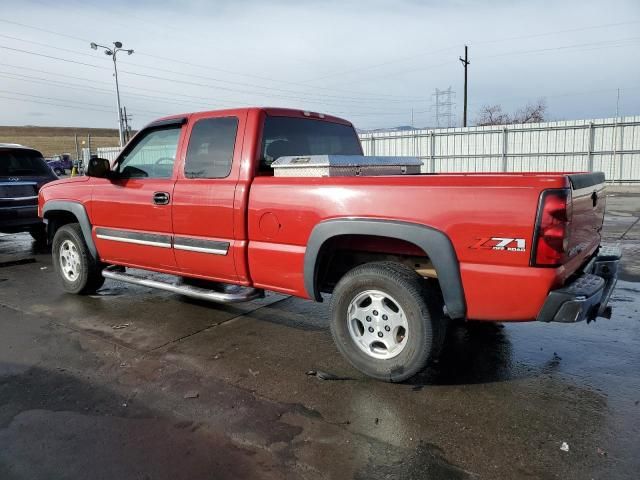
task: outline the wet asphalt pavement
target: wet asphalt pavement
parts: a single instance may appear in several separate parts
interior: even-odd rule
[[[338,479],[597,478],[638,478],[640,464],[640,195],[617,195],[609,198],[604,234],[606,243],[622,245],[624,270],[612,300],[613,318],[589,324],[470,324],[452,328],[442,359],[406,384],[392,385],[369,380],[351,368],[336,352],[327,327],[327,306],[277,295],[239,306],[202,304],[174,295],[108,281],[98,295],[81,297],[63,294],[47,253],[36,249],[27,235],[0,236],[0,479],[147,479],[334,478]],[[306,374],[310,370],[331,373],[340,379],[326,380]]]

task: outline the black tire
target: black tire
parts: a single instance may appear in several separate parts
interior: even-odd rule
[[[425,367],[434,350],[434,341],[439,339],[437,333],[438,328],[433,319],[440,319],[441,315],[438,311],[431,313],[424,279],[409,267],[394,262],[373,262],[356,267],[343,276],[334,289],[331,305],[331,319],[330,324],[332,335],[338,349],[353,366],[368,376],[379,380],[391,382],[401,382],[415,375]],[[403,341],[407,342],[399,353],[391,358],[382,359],[376,358],[363,350],[357,344],[349,330],[348,310],[352,301],[368,290],[375,290],[391,296],[404,312],[408,327]]]
[[[37,244],[45,245],[47,241],[47,232],[46,227],[43,223],[37,226],[30,229],[29,232],[30,234]]]
[[[56,172],[56,175],[60,176],[65,174],[65,170],[60,168],[55,168],[54,171],[55,174]]]
[[[94,260],[86,244],[80,225],[77,223],[70,223],[59,228],[55,233],[52,244],[52,257],[54,268],[62,281],[63,287],[67,292],[75,294],[82,294],[93,293],[102,286],[105,280],[101,273],[103,264]],[[68,278],[62,271],[60,255],[60,251],[63,245],[66,241],[71,242],[77,251],[79,259],[79,265],[77,278],[73,279]]]

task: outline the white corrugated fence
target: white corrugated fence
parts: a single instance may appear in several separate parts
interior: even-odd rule
[[[415,156],[423,161],[422,172],[507,172],[540,171],[554,172],[567,171],[604,171],[608,181],[628,183],[640,182],[640,115],[616,118],[551,122],[531,124],[441,129],[427,129],[365,133],[359,135],[366,155]],[[116,148],[97,148],[97,156],[114,160],[120,150]]]
[[[603,171],[609,181],[624,182],[640,182],[640,116],[625,117],[602,119],[538,123],[534,124],[380,132],[360,134],[360,138],[366,155],[417,156],[423,161],[423,172],[468,172],[577,171]]]

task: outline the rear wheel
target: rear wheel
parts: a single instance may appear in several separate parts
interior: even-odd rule
[[[103,265],[99,262],[95,261],[90,252],[84,239],[80,225],[76,223],[72,223],[63,226],[58,229],[53,239],[52,252],[53,265],[61,280],[64,288],[67,292],[77,294],[93,293],[102,286],[105,280],[101,273]]]
[[[343,276],[334,289],[331,306],[331,331],[337,347],[353,366],[367,375],[380,380],[398,382],[408,379],[424,368],[434,350],[434,338],[438,326],[434,324],[433,317],[429,310],[424,280],[413,270],[403,265],[390,262],[377,262],[358,266]]]

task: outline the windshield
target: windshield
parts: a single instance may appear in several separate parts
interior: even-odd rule
[[[363,155],[360,143],[355,130],[352,126],[318,120],[288,117],[267,116],[264,125],[262,147],[260,161],[260,170],[264,172],[271,172],[271,163],[278,158],[284,156],[317,155]]]
[[[51,171],[43,159],[41,154],[35,150],[21,149],[0,149],[0,177],[19,176],[36,176],[51,175]]]

